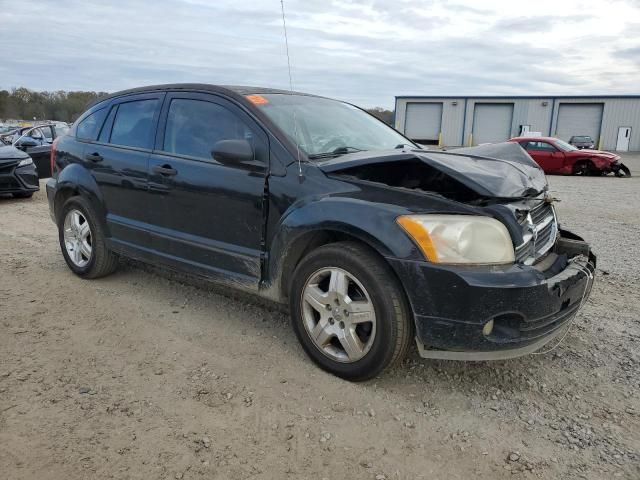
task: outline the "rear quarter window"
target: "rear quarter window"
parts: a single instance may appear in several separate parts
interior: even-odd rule
[[[76,137],[83,140],[95,141],[101,128],[107,113],[107,108],[102,108],[89,115],[78,124],[76,131]]]

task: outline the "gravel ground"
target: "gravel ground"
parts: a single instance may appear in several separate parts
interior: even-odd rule
[[[417,479],[520,478],[569,479],[640,478],[640,325],[638,320],[640,273],[640,176],[629,179],[550,177],[562,224],[589,239],[598,255],[598,273],[593,293],[563,344],[549,354],[491,363],[467,363],[421,360],[414,351],[404,364],[365,384],[350,384],[320,371],[305,357],[280,310],[214,289],[196,287],[128,262],[112,277],[88,282],[73,276],[64,264],[42,190],[30,200],[0,199],[0,473],[2,479],[205,479],[301,479]],[[640,174],[640,154],[624,158],[634,173]]]

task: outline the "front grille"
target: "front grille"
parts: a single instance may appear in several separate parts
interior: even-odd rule
[[[0,175],[11,174],[13,170],[13,169],[17,163],[16,161],[16,163],[12,163],[8,164],[0,165]]]
[[[547,202],[542,202],[527,212],[521,212],[519,219],[523,234],[523,243],[516,248],[516,262],[527,264],[532,264],[547,253],[554,246],[558,232],[557,223],[553,206]]]

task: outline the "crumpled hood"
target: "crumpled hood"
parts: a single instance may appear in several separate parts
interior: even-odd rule
[[[24,159],[29,158],[28,154],[12,146],[0,146],[0,163],[6,163]]]
[[[605,159],[614,160],[620,159],[621,157],[614,153],[598,150],[586,149],[582,149],[578,151],[573,151],[570,153],[574,156],[582,156],[587,154],[593,157],[597,157]]]
[[[448,175],[483,197],[508,199],[535,196],[547,190],[548,186],[544,173],[531,157],[516,143],[505,142],[496,144],[457,149],[445,152],[424,150],[397,150],[377,152],[359,152],[324,161],[317,164],[325,173],[336,172],[363,165],[390,162],[414,161],[418,159],[432,167]]]

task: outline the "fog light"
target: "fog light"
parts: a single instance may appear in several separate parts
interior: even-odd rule
[[[484,336],[489,336],[492,332],[494,325],[494,321],[492,318],[491,320],[487,322],[484,326],[482,331]]]

